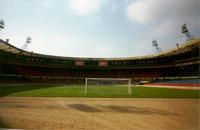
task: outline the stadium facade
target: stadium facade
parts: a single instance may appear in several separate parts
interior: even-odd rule
[[[176,48],[173,48],[167,51],[158,53],[157,54],[138,57],[118,58],[92,58],[70,57],[62,57],[56,56],[46,55],[25,51],[14,46],[5,41],[0,39],[0,83],[24,83],[28,82],[37,83],[83,83],[86,77],[103,78],[131,78],[135,81],[153,81],[174,79],[179,79],[192,80],[191,84],[192,83],[198,84],[199,74],[199,67],[200,63],[199,59],[200,39],[196,39],[190,40],[180,45]]]

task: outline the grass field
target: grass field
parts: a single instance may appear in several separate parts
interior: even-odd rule
[[[128,95],[128,90],[127,86],[89,86],[88,93],[86,96],[84,93],[84,85],[21,85],[0,85],[0,128],[25,129],[60,129],[81,130],[85,129],[98,130],[129,130],[134,129],[147,130],[169,130],[173,129],[180,130],[195,130],[199,129],[199,99],[200,95],[199,90],[190,90],[166,88],[148,87],[133,87],[132,91],[132,95]]]
[[[190,90],[165,88],[143,87],[133,87],[132,90],[132,94],[130,95],[126,94],[128,93],[127,87],[123,86],[103,86],[99,87],[95,86],[96,87],[92,86],[88,88],[88,93],[86,96],[84,93],[84,85],[0,85],[0,95],[1,97],[6,96],[37,97],[94,97],[121,98],[131,98],[129,97],[138,98],[199,98],[200,96],[200,91],[198,90]]]

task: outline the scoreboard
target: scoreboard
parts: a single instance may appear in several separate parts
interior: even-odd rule
[[[104,67],[108,66],[108,62],[105,60],[100,60],[99,62],[99,66],[103,66]]]

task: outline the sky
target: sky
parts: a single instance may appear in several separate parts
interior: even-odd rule
[[[186,39],[185,35],[181,31],[182,24],[186,23],[191,33],[196,37],[200,37],[200,0],[0,0],[0,19],[5,20],[5,29],[0,30],[0,39],[10,39],[10,43],[18,48],[22,48],[28,36],[32,37],[32,43],[27,46],[27,51],[51,55],[77,57],[97,57],[101,58],[124,57],[132,57],[153,54],[157,53],[155,48],[152,45],[152,40],[157,39],[159,48],[163,51],[176,47],[176,43],[182,44]]]

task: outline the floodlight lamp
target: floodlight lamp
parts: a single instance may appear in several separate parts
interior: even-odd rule
[[[183,24],[182,27],[182,34],[183,32],[186,36],[188,41],[189,40],[190,40],[194,38],[194,35],[188,30],[190,29],[188,29],[186,24]]]
[[[5,28],[5,22],[2,20],[0,20],[0,28],[3,29]]]
[[[6,39],[6,43],[9,43],[9,39]]]
[[[185,24],[183,24],[182,27],[182,33],[187,33],[188,31],[187,25]]]
[[[27,37],[26,43],[31,43],[32,38],[31,37]]]
[[[154,46],[158,46],[157,40],[155,38],[152,42],[153,47]]]

